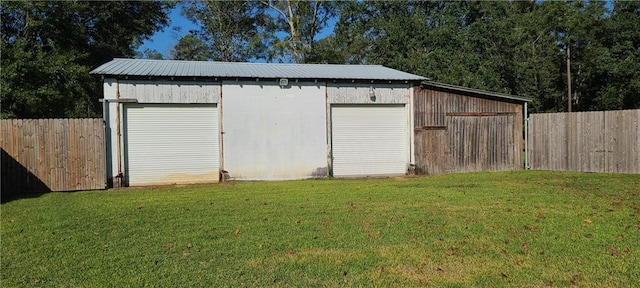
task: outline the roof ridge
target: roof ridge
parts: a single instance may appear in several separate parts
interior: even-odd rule
[[[150,59],[128,58],[123,58],[117,57],[112,59],[115,60],[137,61],[156,62],[173,62],[190,63],[213,64],[226,64],[249,65],[281,65],[298,66],[303,65],[314,66],[318,65],[325,66],[360,66],[381,67],[390,68],[383,65],[377,64],[343,64],[331,63],[327,64],[319,63],[284,63],[262,62],[239,62],[217,61],[209,61],[187,60],[161,59]]]

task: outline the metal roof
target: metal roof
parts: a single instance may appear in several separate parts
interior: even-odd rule
[[[275,79],[279,78],[316,79],[368,80],[413,81],[427,80],[427,78],[378,65],[346,65],[324,64],[289,64],[255,63],[218,62],[196,61],[161,60],[135,59],[127,59],[117,58],[102,65],[90,72],[92,74],[110,76],[174,77],[206,77],[229,78],[266,78]]]
[[[433,87],[445,89],[462,92],[472,93],[473,94],[495,98],[510,100],[520,102],[530,102],[533,100],[524,97],[507,94],[476,89],[453,85],[441,83],[430,81],[423,81],[420,85],[428,87]]]

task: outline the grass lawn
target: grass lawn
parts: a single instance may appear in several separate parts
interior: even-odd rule
[[[69,287],[134,286],[188,287],[201,286],[431,286],[444,287],[534,286],[627,287],[640,285],[640,175],[627,175],[521,171],[515,172],[458,174],[428,177],[359,180],[312,180],[281,182],[250,182],[188,187],[173,187],[47,194],[37,197],[10,201],[1,205],[1,286],[65,286]]]

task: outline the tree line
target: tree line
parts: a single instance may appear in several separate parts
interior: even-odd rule
[[[0,5],[1,25],[1,72],[0,81],[1,101],[0,118],[51,118],[74,117],[96,117],[102,115],[102,107],[98,100],[102,95],[102,80],[90,75],[89,71],[116,57],[135,57],[138,45],[169,23],[168,12],[175,4],[168,2],[134,1],[1,1]]]
[[[636,1],[508,1],[288,1],[263,0],[257,1],[186,1],[179,4],[183,15],[198,27],[179,39],[168,58],[182,60],[243,62],[252,61],[296,63],[376,64],[424,76],[434,81],[532,98],[531,110],[535,112],[567,111],[570,85],[573,111],[579,111],[640,108],[640,2]],[[88,75],[88,71],[115,57],[161,58],[163,54],[150,50],[138,53],[135,49],[155,32],[169,25],[168,12],[177,4],[173,2],[4,2],[0,4],[2,16],[2,117],[71,117],[100,115],[101,81]]]

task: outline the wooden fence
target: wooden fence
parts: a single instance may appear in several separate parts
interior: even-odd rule
[[[105,156],[104,125],[102,119],[28,119],[22,120],[10,119],[0,121],[0,145],[2,149],[1,167],[1,187],[3,196],[27,193],[35,193],[51,191],[70,191],[94,189],[104,189],[106,185],[105,166]]]
[[[633,173],[640,173],[640,110],[624,110],[620,111],[611,111],[535,114],[530,114],[529,127],[529,145],[530,165],[531,169],[540,170],[554,170],[592,172]]]

